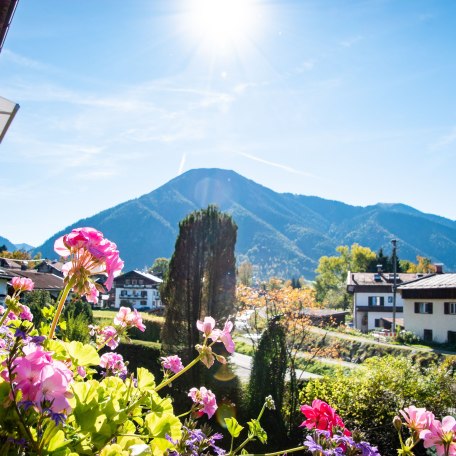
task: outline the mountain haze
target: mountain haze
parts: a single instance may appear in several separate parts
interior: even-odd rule
[[[53,236],[35,251],[41,251],[44,257],[55,258],[53,247],[54,240],[74,227],[91,226],[103,232],[108,239],[115,241],[125,262],[125,270],[150,266],[156,257],[171,257],[178,232],[178,222],[191,212],[215,203],[222,211],[230,212],[238,226],[238,238],[236,249],[238,261],[248,260],[259,268],[258,275],[265,277],[272,275],[287,277],[302,275],[312,278],[319,259],[323,255],[334,255],[336,246],[356,242],[377,252],[381,246],[388,254],[391,248],[390,239],[398,239],[398,254],[401,259],[415,260],[417,254],[429,257],[435,262],[444,263],[446,270],[456,270],[456,222],[445,218],[423,213],[403,204],[380,204],[364,207],[352,206],[339,202],[315,197],[276,192],[241,176],[233,171],[218,169],[195,169],[182,174],[154,191],[101,212],[78,222]]]

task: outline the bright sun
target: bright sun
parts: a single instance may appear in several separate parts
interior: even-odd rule
[[[200,43],[207,50],[218,53],[226,53],[234,50],[238,52],[246,44],[253,39],[254,34],[258,31],[258,26],[260,21],[260,17],[258,5],[258,0],[191,0],[186,18],[187,26],[192,34]]]

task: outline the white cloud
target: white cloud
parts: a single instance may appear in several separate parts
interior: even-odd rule
[[[436,150],[444,148],[456,142],[456,127],[453,127],[451,131],[437,139],[434,143],[430,144],[429,146],[431,150]]]
[[[339,42],[339,45],[343,47],[349,48],[361,41],[363,38],[364,37],[360,35],[356,35],[358,36],[349,37]]]
[[[15,64],[29,69],[42,71],[53,70],[55,69],[49,65],[43,63],[29,58],[16,53],[8,49],[4,49],[2,55],[6,59]]]

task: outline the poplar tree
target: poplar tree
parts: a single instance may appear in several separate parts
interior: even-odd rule
[[[168,273],[161,290],[161,296],[165,306],[165,321],[162,333],[162,342],[165,348],[186,349],[189,358],[194,355],[194,347],[200,339],[196,325],[196,320],[211,316],[221,323],[234,313],[236,277],[235,272],[235,257],[234,252],[236,240],[237,228],[230,215],[220,212],[216,206],[210,205],[207,209],[196,211],[188,215],[179,225],[179,232],[174,253],[170,261]]]

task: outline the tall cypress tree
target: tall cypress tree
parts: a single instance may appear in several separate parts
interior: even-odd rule
[[[164,326],[162,333],[162,342],[166,348],[180,349],[185,348],[189,357],[194,356],[194,347],[198,342],[200,337],[196,326],[196,321],[210,315],[217,320],[222,320],[234,313],[235,289],[235,261],[234,250],[236,241],[237,227],[230,216],[219,211],[216,207],[211,205],[206,209],[193,212],[179,223],[179,232],[174,253],[170,261],[168,274],[162,287],[161,294],[166,309]]]

